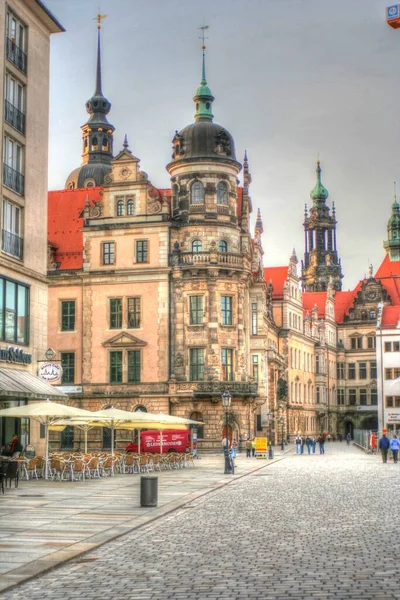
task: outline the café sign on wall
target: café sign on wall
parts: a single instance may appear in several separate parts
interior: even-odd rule
[[[19,364],[27,365],[32,363],[32,354],[24,352],[21,348],[13,347],[10,346],[6,348],[4,347],[0,347],[0,361],[12,363]]]
[[[63,371],[61,365],[57,363],[49,362],[50,363],[45,363],[40,366],[38,370],[38,374],[40,378],[48,382],[52,382],[56,381],[61,378]]]

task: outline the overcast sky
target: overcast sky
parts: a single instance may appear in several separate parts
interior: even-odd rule
[[[124,134],[128,134],[130,147],[156,187],[169,186],[169,178],[164,166],[170,161],[173,132],[193,121],[194,109],[192,97],[201,77],[201,53],[198,26],[210,24],[207,43],[207,79],[214,95],[214,120],[228,129],[235,139],[237,156],[240,162],[247,148],[252,178],[253,224],[257,208],[261,207],[264,225],[265,267],[287,264],[294,245],[300,259],[304,253],[303,210],[315,181],[315,160],[319,153],[323,170],[323,181],[330,193],[328,204],[335,200],[338,220],[338,247],[345,276],[343,289],[351,289],[368,271],[368,260],[376,270],[384,256],[383,244],[393,196],[393,182],[400,179],[399,133],[400,122],[400,32],[387,27],[385,19],[386,0],[193,0],[100,0],[101,12],[107,14],[102,31],[103,92],[113,105],[108,119],[116,127],[114,152],[121,148]],[[99,7],[99,0],[45,0],[67,31],[52,37],[51,70],[51,101],[49,189],[62,189],[70,171],[81,164],[81,126],[86,120],[85,101],[94,93],[96,37],[95,17]]]

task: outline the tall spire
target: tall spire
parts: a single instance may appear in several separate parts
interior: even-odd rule
[[[205,32],[210,26],[203,25],[200,29],[202,33],[200,37],[202,40],[202,75],[200,85],[197,89],[193,99],[196,105],[195,121],[204,120],[208,120],[212,121],[213,117],[212,110],[212,103],[214,98],[210,89],[207,83],[206,75],[205,52],[206,48],[205,41],[206,37]]]
[[[97,38],[98,36],[97,45],[97,54],[96,77],[96,83],[95,96],[102,96],[102,92],[101,69],[101,46],[100,42],[101,20],[107,16],[105,15],[98,14],[96,18],[98,23],[97,28]]]
[[[317,180],[315,185],[313,189],[311,190],[310,195],[311,199],[315,201],[321,200],[324,201],[328,198],[329,194],[328,190],[324,186],[322,183],[321,173],[322,171],[319,158],[318,157],[316,172],[317,176]]]

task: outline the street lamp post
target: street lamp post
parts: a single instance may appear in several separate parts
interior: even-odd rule
[[[284,417],[282,414],[281,421],[281,427],[282,425],[281,434],[281,449],[283,452],[285,448],[284,443]]]
[[[228,430],[229,424],[229,410],[231,406],[232,397],[229,391],[225,391],[222,395],[222,403],[224,408],[225,414],[225,438],[224,451],[225,467],[224,474],[232,474],[232,462],[230,457],[229,442]]]

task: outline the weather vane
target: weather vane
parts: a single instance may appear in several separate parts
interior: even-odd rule
[[[205,40],[209,38],[206,36],[205,35],[205,31],[210,28],[209,27],[208,25],[204,25],[199,28],[202,32],[201,36],[198,37],[202,40],[202,50],[204,51],[206,47],[205,44]]]
[[[101,29],[101,21],[107,17],[107,15],[105,14],[100,14],[100,11],[95,18],[95,19],[97,22],[97,29]]]

